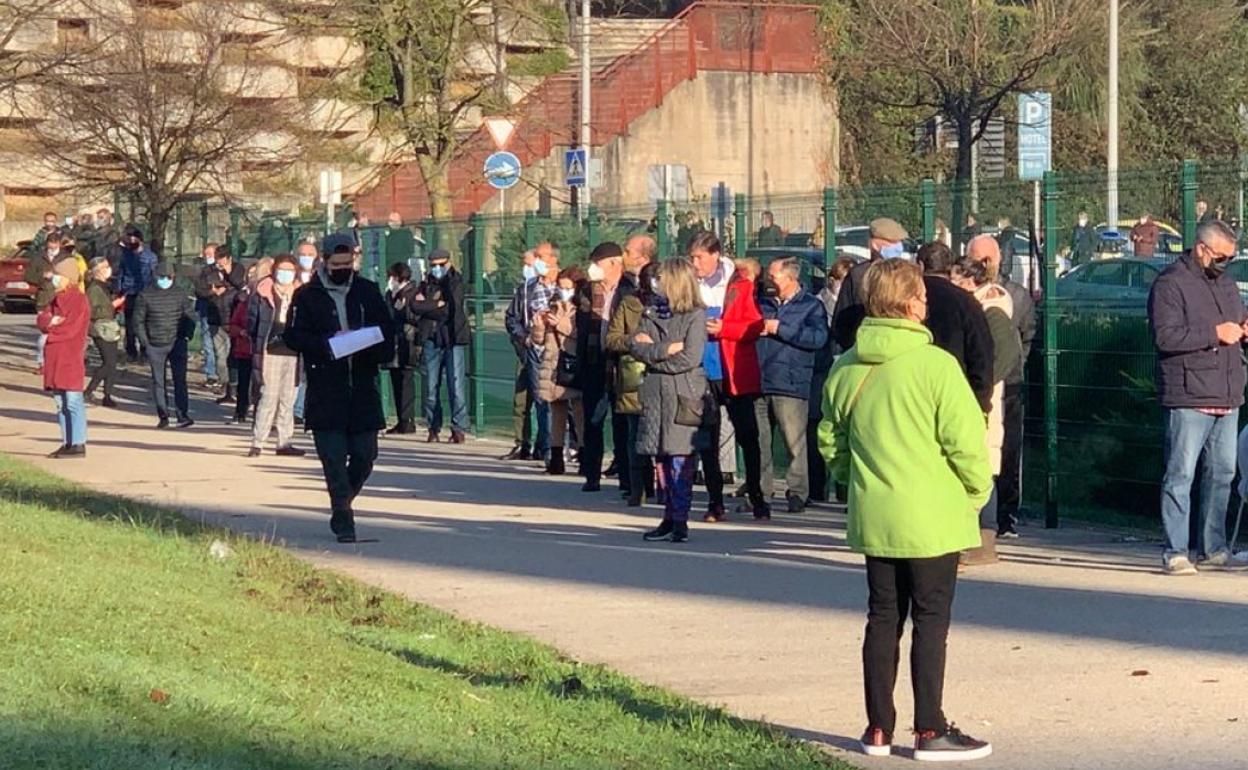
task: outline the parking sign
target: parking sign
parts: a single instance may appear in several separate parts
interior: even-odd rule
[[[1019,95],[1018,163],[1019,179],[1027,181],[1041,180],[1045,172],[1051,170],[1052,158],[1051,135],[1052,134],[1051,109],[1052,97],[1048,92],[1033,92]]]

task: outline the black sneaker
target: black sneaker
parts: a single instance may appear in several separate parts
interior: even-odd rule
[[[618,462],[613,459],[613,460],[603,472],[603,476],[607,478],[617,478],[619,471],[619,467]]]
[[[86,446],[81,444],[67,446],[60,450],[58,457],[61,458],[84,458],[86,455]]]
[[[1020,535],[1012,524],[1005,527],[1003,527],[998,530],[998,539],[1018,539]]]
[[[116,408],[117,406],[116,402],[109,396],[105,396],[99,404],[105,408]]]
[[[914,759],[918,761],[964,761],[984,758],[992,755],[991,743],[977,740],[963,733],[951,723],[944,733],[933,731],[924,731],[916,733]]]
[[[763,500],[759,500],[753,504],[753,516],[756,521],[771,521],[771,508],[769,503]]]
[[[156,427],[159,429],[167,429],[169,426],[169,420],[167,416],[161,416]]]
[[[331,516],[330,527],[338,542],[343,543],[350,543],[356,540],[354,525],[354,519],[353,512],[349,510],[333,510]]]
[[[643,534],[643,539],[647,541],[660,541],[669,539],[674,529],[673,523],[669,519],[664,519],[658,527]]]
[[[62,445],[57,449],[47,455],[47,459],[57,459],[64,455],[68,449],[68,445]]]
[[[581,489],[582,492],[597,492],[601,490],[600,482],[596,481],[588,481],[584,483]]]
[[[804,511],[805,507],[805,502],[799,496],[790,494],[786,495],[787,505],[787,509],[789,513],[800,513]]]
[[[675,524],[671,534],[667,539],[673,543],[682,543],[688,541],[688,528],[687,523]]]
[[[860,745],[864,754],[874,757],[886,757],[891,755],[892,749],[892,735],[881,728],[875,727],[869,727],[864,733],[860,741]]]
[[[177,429],[183,429],[188,428],[194,425],[194,421],[188,416],[183,416],[178,418],[176,425]]]

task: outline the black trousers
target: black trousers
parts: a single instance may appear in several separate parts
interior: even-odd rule
[[[138,357],[139,353],[139,345],[135,327],[133,321],[133,315],[137,302],[138,296],[129,294],[125,296],[123,313],[125,322],[125,348],[128,358],[132,360]]]
[[[710,443],[709,448],[700,452],[704,481],[708,494],[708,504],[710,508],[722,508],[724,504],[723,493],[723,474],[719,457],[721,434],[719,420],[716,419],[710,431]],[[708,384],[714,396],[717,407],[723,404],[725,399],[722,380],[710,380]],[[742,439],[738,437],[737,441],[741,443]]]
[[[189,396],[187,384],[187,367],[188,361],[187,340],[179,337],[172,345],[166,346],[148,345],[146,351],[150,367],[152,393],[158,416],[163,419],[169,416],[168,397],[169,373],[173,376],[174,404],[178,418],[189,418]]]
[[[237,382],[235,398],[235,409],[234,416],[237,421],[247,421],[251,403],[253,372],[253,359],[230,358],[227,364],[231,372],[236,373]],[[218,373],[220,373],[220,365],[218,365]]]
[[[579,464],[588,483],[600,482],[605,449],[605,431],[606,421],[611,418],[609,408],[600,422],[594,423],[595,413],[601,401],[607,396],[605,384],[605,370],[601,372],[585,373],[582,391],[582,406],[584,418],[584,436],[579,436],[580,444]]]
[[[378,436],[376,431],[351,432],[335,430],[314,430],[313,434],[316,451],[321,462],[333,513],[351,513],[353,501],[359,494],[371,473],[378,454]]]
[[[737,445],[741,448],[744,464],[747,499],[754,505],[764,501],[761,489],[761,467],[760,428],[757,420],[756,405],[761,395],[728,396],[726,407],[735,432]]]
[[[415,370],[410,367],[397,367],[389,370],[393,394],[399,425],[414,429],[416,418],[416,404],[417,400],[416,391]]]
[[[812,501],[826,502],[829,500],[827,467],[818,445],[818,427],[821,420],[813,418],[808,421],[806,438],[807,446],[808,478],[810,492],[809,496]]]
[[[938,557],[921,559],[889,559],[866,557],[868,590],[868,620],[863,646],[864,681],[868,726],[880,728],[891,734],[895,730],[896,714],[893,696],[899,662],[900,641],[908,616],[913,622],[910,664],[915,706],[914,730],[943,732],[948,728],[942,708],[947,639],[957,576],[958,556],[957,552]]]
[[[630,461],[630,453],[628,447],[628,415],[619,413],[612,407],[611,412],[613,447],[613,455],[618,474],[617,478],[619,489],[625,492],[631,491],[632,477],[632,467]],[[614,396],[609,394],[608,398],[613,405],[615,401]]]
[[[1002,452],[1001,472],[997,479],[997,503],[996,524],[1000,532],[1016,525],[1021,502],[1021,488],[1024,416],[1023,386],[1019,384],[1005,385],[1003,401],[1004,437]]]
[[[93,372],[85,393],[88,398],[93,394],[97,386],[102,382],[103,384],[105,398],[112,398],[117,372],[118,345],[116,340],[108,341],[96,336],[91,337],[102,361],[101,365]]]

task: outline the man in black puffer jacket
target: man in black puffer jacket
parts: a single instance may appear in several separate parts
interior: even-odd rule
[[[315,446],[323,468],[331,503],[331,529],[340,542],[356,542],[353,503],[367,481],[378,453],[378,433],[386,428],[378,381],[378,367],[391,361],[395,354],[394,324],[388,307],[377,285],[359,276],[353,269],[354,238],[344,234],[332,234],[325,238],[321,248],[325,261],[307,284],[296,290],[283,338],[289,348],[302,355],[308,384],[304,416],[306,428],[313,432]],[[350,354],[336,358],[330,340],[344,332],[372,328],[378,329],[383,341]]]
[[[172,371],[175,404],[177,415],[177,427],[185,428],[194,424],[189,415],[189,401],[187,383],[187,346],[194,333],[198,319],[191,296],[174,285],[175,270],[172,264],[162,262],[154,269],[154,282],[137,296],[133,318],[136,336],[146,353],[151,371],[153,397],[159,419],[158,428],[167,428],[169,424],[167,397],[166,366]]]

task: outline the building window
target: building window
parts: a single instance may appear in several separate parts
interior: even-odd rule
[[[62,46],[81,44],[89,41],[89,22],[85,19],[58,19],[57,24],[57,43]]]

